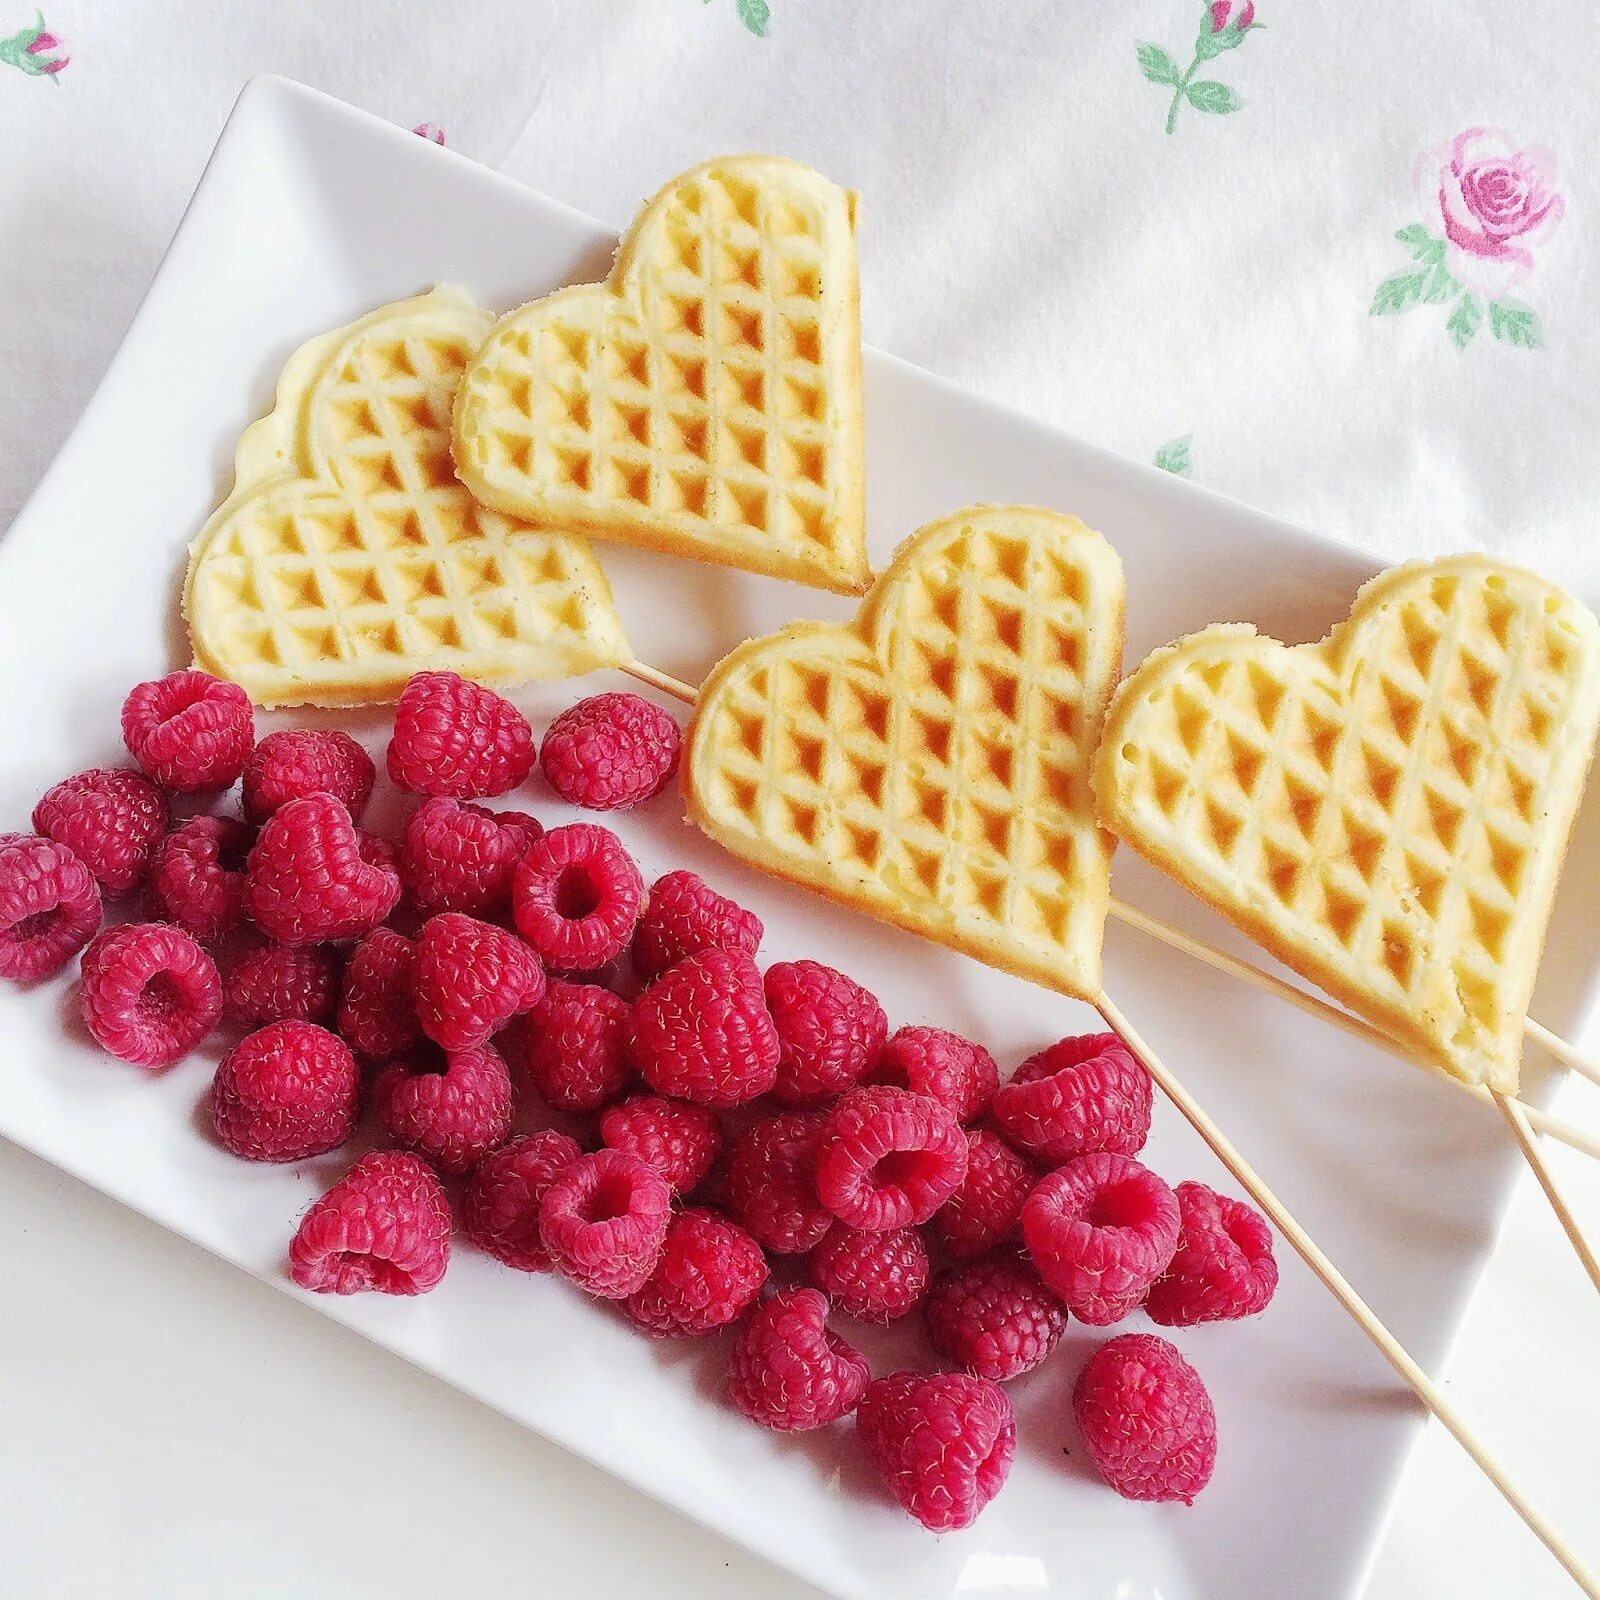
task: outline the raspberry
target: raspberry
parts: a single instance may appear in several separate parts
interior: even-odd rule
[[[635,1078],[628,1052],[632,1008],[611,990],[551,978],[544,998],[534,1007],[521,1034],[521,1063],[539,1096],[554,1109],[572,1112],[593,1112],[615,1100]]]
[[[736,1409],[754,1422],[779,1431],[800,1431],[824,1426],[853,1411],[871,1379],[867,1358],[825,1327],[829,1301],[816,1289],[800,1288],[777,1293],[753,1312],[734,1340],[729,1367],[729,1398]]]
[[[336,1010],[343,964],[340,952],[330,945],[290,946],[267,942],[247,950],[228,963],[223,972],[224,1011],[230,1019],[252,1029],[281,1019],[321,1023],[331,1020]]]
[[[751,956],[712,948],[686,959],[656,981],[641,995],[634,1008],[634,1058],[645,1080],[659,1093],[722,1109],[743,1104],[771,1090],[776,1080],[781,1046],[773,1021],[767,1010],[759,971]]]
[[[91,871],[69,848],[33,835],[0,834],[0,978],[28,983],[56,972],[89,941],[101,924],[102,904],[98,885]]]
[[[496,920],[509,910],[513,875],[518,861],[543,831],[540,823],[525,813],[510,811],[498,813],[444,796],[426,800],[408,820],[398,864],[409,902],[423,918],[449,911]]]
[[[1249,1204],[1217,1193],[1199,1182],[1183,1182],[1174,1189],[1181,1220],[1178,1246],[1165,1272],[1151,1287],[1143,1308],[1155,1324],[1172,1327],[1245,1317],[1261,1312],[1272,1299],[1278,1280],[1271,1230],[1265,1218]]]
[[[381,1060],[396,1055],[420,1041],[423,1035],[415,1012],[412,983],[413,943],[394,930],[380,927],[365,936],[355,947],[347,962],[337,1017],[338,1030],[360,1055]]]
[[[333,795],[323,793],[288,801],[265,822],[248,859],[246,908],[266,937],[285,943],[315,943],[362,935],[384,920],[398,901],[401,881],[391,866],[367,858],[377,852],[370,837],[359,834],[343,804]]]
[[[122,895],[140,887],[147,875],[153,854],[168,826],[168,805],[160,790],[142,774],[126,769],[94,769],[71,776],[49,789],[35,807],[31,821],[37,832],[70,849],[94,873],[105,895]]]
[[[907,1090],[943,1103],[962,1124],[976,1120],[989,1106],[998,1083],[998,1068],[991,1054],[980,1045],[950,1031],[926,1026],[905,1026],[895,1032],[886,1043],[871,1075],[871,1082]]]
[[[215,962],[191,936],[176,928],[154,923],[116,925],[97,935],[84,952],[81,965],[83,1014],[90,1033],[105,1050],[124,1060],[150,1068],[170,1065],[201,1043],[215,1027],[222,1010],[222,985]]]
[[[1079,1319],[1095,1327],[1114,1323],[1133,1309],[1172,1259],[1178,1240],[1180,1216],[1177,1200],[1163,1179],[1130,1157],[1102,1152],[1077,1158],[1047,1175],[1035,1188],[1021,1211],[1023,1234],[1028,1253],[1044,1281]]]
[[[505,930],[458,913],[444,913],[427,921],[415,940],[412,979],[416,1012],[424,1032],[449,1052],[482,1046],[515,1015],[536,1003],[545,991],[545,977],[537,959],[524,943]]]
[[[940,1275],[929,1291],[923,1313],[934,1350],[976,1376],[1002,1383],[1038,1366],[1054,1351],[1069,1321],[1065,1309],[1032,1269],[1018,1261],[991,1259],[970,1264]]]
[[[808,1253],[828,1231],[834,1219],[817,1198],[814,1177],[818,1143],[826,1116],[815,1112],[789,1112],[755,1123],[734,1141],[727,1168],[728,1205],[737,1219],[768,1249],[781,1254]]]
[[[633,966],[647,984],[689,956],[712,947],[754,955],[765,932],[759,917],[707,886],[693,871],[679,870],[662,875],[650,888],[648,902],[638,924],[631,951]]]
[[[394,727],[387,754],[388,775],[399,787],[416,793],[472,799],[501,794],[523,783],[531,769],[534,755],[532,729],[525,718],[507,699],[452,672],[422,672],[411,677],[396,706]]]
[[[344,805],[354,822],[359,820],[371,796],[376,777],[375,765],[363,747],[347,734],[339,730],[299,729],[275,732],[262,739],[251,756],[243,774],[242,801],[246,817],[257,825],[263,822],[289,801],[318,793],[330,793]]]
[[[626,1299],[623,1309],[635,1324],[655,1335],[702,1336],[735,1321],[758,1297],[769,1272],[761,1246],[739,1225],[708,1210],[688,1209],[672,1217],[659,1259],[646,1283]]]
[[[1124,1156],[1137,1155],[1149,1134],[1153,1091],[1149,1076],[1114,1033],[1103,1033],[1065,1039],[1027,1059],[994,1097],[995,1122],[1015,1148],[1046,1165],[1057,1165],[1083,1154],[1105,1151]]]
[[[717,1114],[704,1107],[644,1094],[609,1107],[599,1118],[599,1134],[603,1145],[634,1154],[661,1173],[677,1197],[691,1193],[703,1182],[722,1149],[723,1139]]]
[[[634,1155],[607,1149],[581,1156],[565,1168],[546,1191],[540,1204],[541,1235],[557,1269],[588,1292],[605,1298],[624,1299],[644,1287],[660,1258],[670,1219],[670,1190],[661,1175]]]
[[[314,1204],[302,1220],[289,1248],[290,1274],[295,1283],[310,1291],[346,1294],[367,1290],[398,1295],[414,1295],[432,1289],[443,1277],[449,1260],[451,1223],[448,1201],[438,1178],[424,1162],[407,1153],[382,1151],[368,1154]]]
[[[345,1143],[354,1127],[359,1105],[360,1071],[347,1045],[337,1036],[309,1022],[292,1020],[269,1023],[240,1041],[223,1058],[213,1080],[210,1108],[218,1137],[226,1148],[244,1159],[269,1162],[292,1162],[327,1152]]]
[[[1078,1377],[1073,1394],[1073,1412],[1097,1471],[1118,1494],[1132,1500],[1192,1502],[1211,1477],[1218,1445],[1213,1404],[1197,1372],[1171,1343],[1153,1334],[1129,1333],[1110,1339],[1095,1352]]]
[[[959,1187],[966,1173],[967,1143],[952,1113],[940,1102],[894,1087],[873,1087],[852,1091],[829,1113],[819,1141],[815,1182],[819,1199],[828,1210],[853,1227],[875,1231],[912,1226],[926,1221]]]
[[[436,1046],[423,1043],[385,1065],[374,1082],[374,1102],[381,1122],[395,1142],[426,1157],[445,1175],[461,1174],[507,1139],[513,1118],[513,1095],[509,1074],[499,1054],[485,1045],[445,1053]]]
[[[598,968],[626,948],[642,908],[645,884],[635,864],[616,836],[599,825],[581,823],[559,827],[544,834],[529,847],[513,874],[512,902],[516,926],[549,967],[559,972],[578,972]]]
[[[812,1284],[827,1294],[838,1310],[858,1318],[886,1323],[908,1314],[921,1303],[927,1291],[930,1273],[927,1251],[919,1234],[912,1228],[867,1233],[836,1222],[809,1256],[808,1266]]]
[[[253,750],[254,732],[251,703],[243,688],[191,669],[138,685],[126,697],[120,717],[125,744],[142,769],[165,789],[183,793],[226,789],[240,777]]]
[[[549,1130],[514,1139],[486,1156],[474,1167],[463,1201],[462,1221],[465,1234],[484,1251],[515,1270],[534,1272],[551,1271],[552,1262],[539,1233],[539,1206],[546,1189],[582,1152],[576,1141],[562,1133]]]
[[[228,818],[196,816],[178,826],[158,843],[152,855],[145,891],[147,908],[153,919],[172,923],[203,942],[218,939],[235,929],[244,918],[245,866],[254,832],[243,823]]]
[[[663,789],[678,766],[681,736],[677,722],[663,709],[634,693],[613,692],[587,697],[560,714],[547,730],[539,757],[546,779],[562,799],[591,810],[625,809],[652,797]]]
[[[968,1260],[984,1255],[1016,1232],[1024,1203],[1038,1180],[1039,1173],[997,1134],[986,1129],[967,1129],[968,1159],[966,1174],[960,1186],[930,1220],[929,1228],[951,1259]]]
[[[783,1104],[796,1106],[815,1105],[857,1085],[876,1063],[887,1034],[887,1017],[877,999],[844,973],[811,960],[773,964],[764,978],[765,998],[781,1043],[775,1097]]]
[[[927,1529],[941,1533],[969,1526],[1005,1483],[1015,1454],[1016,1432],[1011,1401],[998,1386],[984,1378],[954,1373],[927,1374],[907,1371],[874,1381],[863,1395],[857,1413],[857,1431],[868,1456],[898,1503]]]

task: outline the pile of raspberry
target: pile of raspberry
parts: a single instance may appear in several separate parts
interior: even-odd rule
[[[483,804],[541,778],[563,801],[600,812],[647,802],[670,782],[680,754],[677,722],[639,695],[606,693],[574,704],[537,739],[522,712],[496,693],[448,673],[419,673],[401,694],[383,768],[412,805],[393,839],[362,827],[380,772],[358,741],[333,729],[288,729],[256,739],[251,705],[238,687],[190,670],[135,687],[121,721],[131,764],[68,776],[39,799],[28,834],[0,834],[0,977],[34,983],[79,959],[83,1021],[106,1052],[147,1069],[167,1068],[226,1030],[208,1101],[217,1142],[242,1160],[295,1163],[359,1142],[369,1150],[305,1214],[287,1245],[290,1277],[311,1292],[421,1294],[441,1282],[458,1237],[517,1272],[558,1274],[650,1336],[725,1337],[723,1393],[753,1423],[788,1433],[854,1420],[854,1436],[898,1505],[935,1532],[968,1526],[1007,1479],[1017,1438],[1007,1385],[1053,1356],[1071,1319],[1101,1329],[1136,1314],[1165,1329],[1246,1317],[1266,1307],[1278,1279],[1269,1227],[1253,1208],[1194,1181],[1170,1186],[1138,1158],[1151,1128],[1151,1081],[1114,1034],[1066,1038],[1024,1060],[1006,1080],[983,1045],[933,1026],[891,1027],[876,997],[843,972],[809,958],[758,965],[761,920],[686,869],[647,880],[616,834],[592,821],[545,828],[528,810]],[[1110,1487],[1130,1498],[1190,1502],[1212,1475],[1216,1420],[1201,1377],[1169,1340],[1135,1330],[1098,1345],[1077,1375],[1071,1409],[1091,1461]],[[876,1374],[849,1327],[907,1320],[926,1336],[919,1365]]]

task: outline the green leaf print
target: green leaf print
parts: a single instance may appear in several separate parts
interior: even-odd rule
[[[1463,350],[1477,332],[1482,320],[1482,308],[1476,297],[1470,291],[1462,294],[1446,324],[1446,331],[1457,349]]]
[[[1160,470],[1179,476],[1188,476],[1191,471],[1191,453],[1192,435],[1185,435],[1169,441],[1157,450],[1153,458],[1153,465]]]
[[[1244,102],[1228,85],[1210,79],[1187,83],[1184,91],[1188,101],[1195,109],[1210,114],[1221,115],[1237,111]]]
[[[759,37],[766,37],[770,26],[770,8],[767,0],[736,0],[739,17],[749,31]]]
[[[1421,303],[1424,290],[1431,278],[1431,269],[1400,271],[1383,280],[1375,292],[1369,312],[1373,316],[1393,314],[1409,310]]]
[[[1445,242],[1431,235],[1421,224],[1411,224],[1398,230],[1394,237],[1407,246],[1415,260],[1432,263],[1443,261],[1445,252]]]
[[[1138,62],[1144,77],[1149,81],[1175,87],[1182,79],[1182,71],[1175,60],[1160,46],[1147,42],[1139,42],[1136,46]]]
[[[1543,348],[1543,335],[1539,319],[1534,309],[1518,301],[1503,299],[1490,302],[1489,308],[1491,333],[1496,340],[1516,347],[1534,349]]]

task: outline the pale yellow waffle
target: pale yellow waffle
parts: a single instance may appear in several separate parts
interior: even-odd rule
[[[703,687],[689,737],[685,784],[691,815],[716,840],[757,866],[1006,970],[1084,999],[1098,996],[1112,841],[1095,823],[1088,772],[1123,647],[1124,580],[1119,559],[1104,539],[1073,518],[1033,508],[979,506],[929,524],[902,545],[849,626],[802,623],[740,647],[718,664]]]
[[[449,449],[450,410],[461,372],[494,320],[458,289],[443,288],[388,306],[299,348],[282,371],[273,412],[247,429],[237,447],[235,487],[192,546],[184,604],[198,666],[239,683],[258,705],[344,705],[391,700],[417,670],[446,668],[483,681],[503,683],[570,676],[632,659],[603,572],[581,536],[536,530],[478,504],[455,477]]]
[[[871,579],[865,548],[859,315],[853,196],[797,162],[741,155],[707,163],[675,179],[644,208],[625,239],[607,283],[563,290],[505,317],[469,366],[455,410],[454,451],[460,476],[484,503],[530,520],[849,593],[862,593]]]
[[[1094,772],[1097,798],[1106,825],[1297,971],[1450,1075],[1510,1093],[1517,1087],[1521,1034],[1568,834],[1582,793],[1600,713],[1600,626],[1584,607],[1538,577],[1486,558],[1469,556],[1396,568],[1363,587],[1348,618],[1319,643],[1288,648],[1243,626],[1214,626],[1154,653],[1119,688]]]

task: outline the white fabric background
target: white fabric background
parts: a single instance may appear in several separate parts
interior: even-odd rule
[[[1590,84],[1600,25],[1587,0],[1338,8],[1260,0],[1261,30],[1204,70],[1245,98],[1235,115],[1182,110],[1173,136],[1162,132],[1168,93],[1138,75],[1133,43],[1148,38],[1187,64],[1201,7],[1179,0],[1084,8],[1047,0],[774,0],[768,39],[743,28],[733,0],[474,0],[425,8],[395,0],[346,0],[338,7],[209,5],[193,0],[63,0],[46,18],[73,46],[56,84],[0,66],[0,525],[15,513],[112,355],[240,84],[254,71],[284,71],[402,123],[441,122],[451,145],[619,225],[663,178],[707,154],[752,147],[796,155],[863,191],[865,316],[870,341],[1139,459],[1188,434],[1198,481],[1391,558],[1476,544],[1523,559],[1592,594],[1600,588],[1596,263],[1592,246],[1600,110]],[[0,1150],[0,1589],[8,1595],[427,1594],[541,1576],[555,1592],[800,1596],[802,1588],[4,1146]],[[1450,1389],[1523,1482],[1600,1565],[1591,1442],[1600,1428],[1596,1304],[1537,1196],[1524,1193],[1465,1328]],[[1451,346],[1439,306],[1369,318],[1374,287],[1407,261],[1394,230],[1424,218],[1411,170],[1418,153],[1477,123],[1554,150],[1567,214],[1518,297],[1538,310],[1546,347]],[[1557,1572],[1436,1428],[1414,1458],[1369,1591],[1373,1597],[1567,1594]],[[1559,1150],[1551,1159],[1592,1228],[1600,1232],[1600,1170]],[[1600,1125],[1600,1100],[1574,1086],[1558,1109]],[[30,20],[0,3],[0,36]]]

